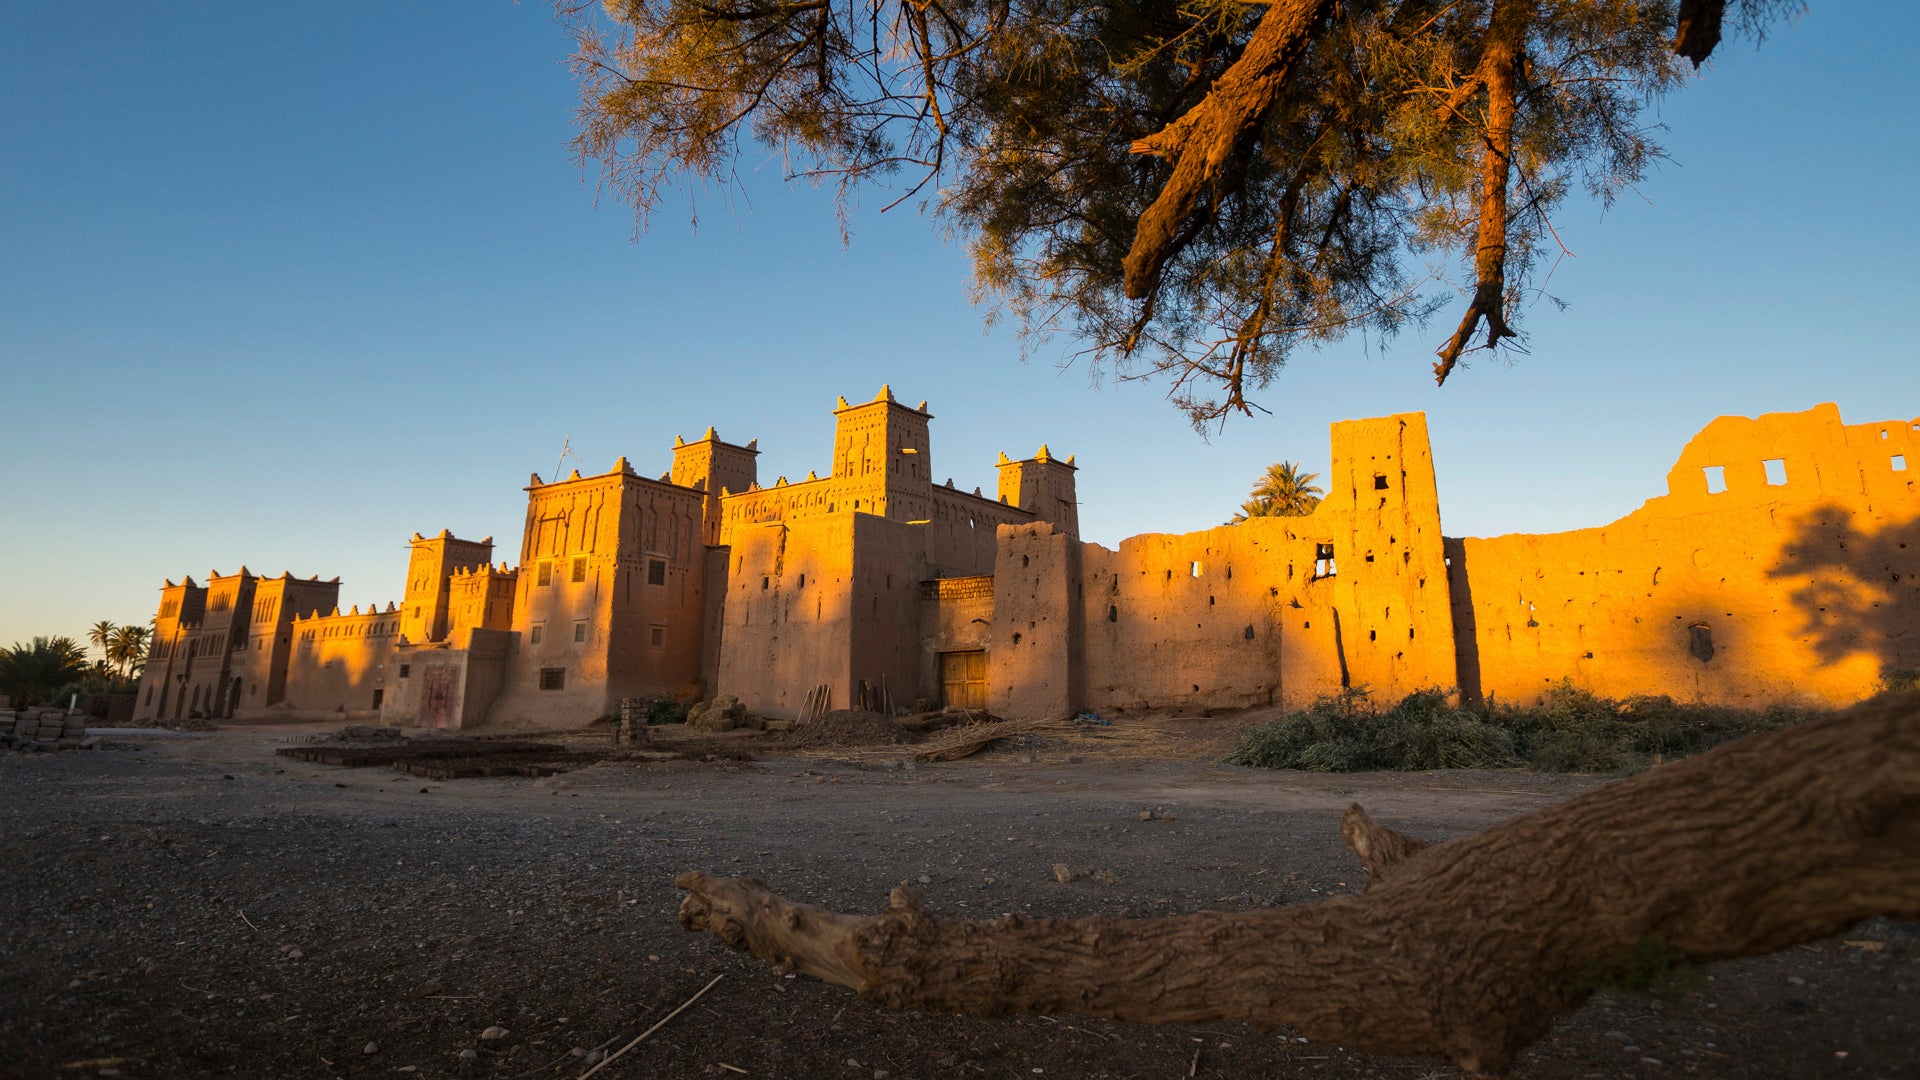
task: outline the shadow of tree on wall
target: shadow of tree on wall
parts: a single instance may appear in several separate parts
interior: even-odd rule
[[[1910,678],[1920,667],[1920,516],[1874,529],[1860,526],[1855,511],[1836,503],[1825,503],[1800,513],[1785,530],[1778,561],[1765,572],[1768,579],[1792,585],[1787,597],[1801,613],[1802,632],[1823,664],[1833,664],[1866,651],[1878,657],[1883,681]]]

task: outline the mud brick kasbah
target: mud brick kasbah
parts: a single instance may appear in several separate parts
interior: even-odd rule
[[[1649,692],[1730,705],[1845,704],[1874,692],[1890,672],[1920,668],[1920,504],[1913,477],[1920,421],[1844,424],[1837,407],[1713,420],[1683,448],[1662,493],[1615,523],[1563,533],[1472,538],[1445,536],[1425,416],[1415,412],[1333,424],[1326,498],[1310,516],[1257,519],[1198,532],[1132,536],[1114,550],[1078,539],[1074,457],[1000,458],[994,495],[934,480],[927,403],[907,407],[885,387],[870,403],[838,406],[830,474],[760,483],[755,442],[675,438],[669,472],[647,479],[622,458],[602,475],[529,480],[519,563],[493,563],[493,541],[415,535],[401,602],[339,611],[340,581],[238,573],[164,583],[136,719],[342,713],[443,729],[573,727],[617,711],[621,698],[731,694],[766,717],[793,717],[822,696],[831,708],[877,702],[959,704],[1013,717],[1292,706],[1349,686],[1391,697],[1430,686],[1523,703],[1563,680],[1615,697]]]

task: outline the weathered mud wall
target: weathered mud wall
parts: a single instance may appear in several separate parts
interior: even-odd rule
[[[1010,715],[1061,715],[1076,710],[1200,709],[1300,704],[1345,686],[1365,686],[1382,695],[1453,684],[1455,662],[1437,496],[1424,416],[1406,414],[1335,424],[1326,498],[1311,516],[1254,520],[1190,534],[1151,534],[1125,539],[1117,551],[1072,540],[1043,525],[1002,528],[996,572],[990,707]]]
[[[1843,424],[1837,407],[1827,403],[1806,412],[1717,418],[1688,443],[1668,477],[1668,492],[1611,525],[1565,533],[1448,541],[1462,687],[1469,693],[1526,702],[1563,678],[1606,695],[1653,694],[1753,706],[1782,702],[1843,705],[1875,692],[1888,672],[1920,667],[1920,503],[1913,462],[1920,445],[1920,421]]]

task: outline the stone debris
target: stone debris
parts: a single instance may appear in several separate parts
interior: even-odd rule
[[[1058,883],[1065,884],[1080,880],[1088,880],[1101,885],[1120,885],[1121,880],[1115,872],[1109,869],[1100,869],[1063,863],[1053,865],[1053,875]]]
[[[56,709],[31,708],[22,710],[0,710],[0,746],[23,752],[92,749],[98,745],[99,738],[87,735],[87,717],[82,713]]]

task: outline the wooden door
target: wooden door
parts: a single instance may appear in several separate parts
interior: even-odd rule
[[[941,653],[942,706],[972,709],[984,709],[987,703],[986,654],[983,650]]]

